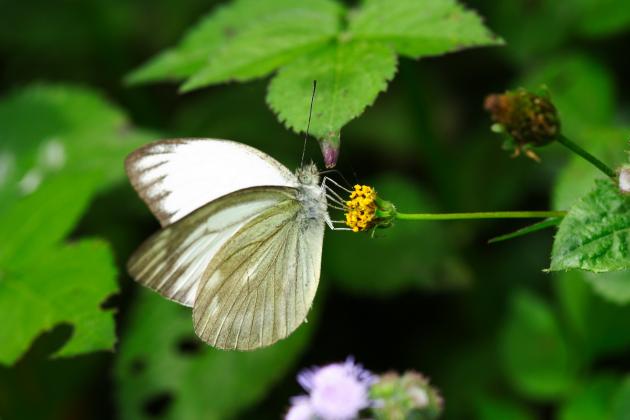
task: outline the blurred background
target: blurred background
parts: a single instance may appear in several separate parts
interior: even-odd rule
[[[445,419],[630,419],[630,306],[614,285],[626,273],[596,277],[580,273],[549,274],[542,271],[548,266],[553,230],[490,246],[487,239],[523,226],[524,221],[403,222],[373,238],[342,232],[326,232],[321,282],[309,322],[288,339],[268,349],[251,353],[220,353],[198,342],[191,327],[190,311],[142,289],[125,274],[124,265],[131,252],[159,225],[125,180],[122,165],[125,155],[141,144],[160,138],[195,136],[233,139],[255,146],[294,169],[299,163],[303,138],[285,129],[265,104],[267,80],[208,88],[182,95],[169,82],[132,88],[123,83],[124,76],[156,53],[172,45],[219,1],[67,0],[0,0],[0,160],[14,152],[20,166],[40,165],[38,175],[55,171],[55,149],[61,141],[77,162],[21,214],[37,210],[44,229],[14,233],[8,215],[0,228],[5,255],[15,255],[24,274],[39,270],[38,290],[51,295],[64,287],[64,270],[93,248],[106,254],[76,279],[66,295],[101,307],[99,318],[80,320],[79,327],[103,337],[115,350],[72,353],[73,322],[54,308],[76,305],[65,298],[54,301],[42,335],[22,320],[46,308],[15,290],[3,289],[3,270],[0,264],[0,310],[8,314],[0,322],[0,347],[21,335],[38,336],[33,343],[0,364],[0,419],[166,418],[189,419],[277,419],[285,412],[290,396],[302,393],[294,377],[301,368],[342,360],[351,354],[373,372],[417,370],[426,374],[445,397]],[[501,140],[489,131],[490,122],[481,105],[486,94],[520,86],[536,88],[546,84],[561,115],[565,134],[612,165],[624,161],[630,132],[630,49],[630,8],[626,1],[467,0],[463,3],[481,13],[490,29],[505,39],[507,46],[475,49],[418,61],[401,59],[397,76],[366,112],[344,128],[338,168],[349,182],[370,184],[405,212],[565,209],[590,186],[597,173],[555,144],[541,150],[542,164],[524,158],[512,159],[500,148]],[[86,286],[98,276],[114,279],[98,292]],[[306,154],[321,165],[320,151],[312,140]],[[54,246],[61,231],[72,245]],[[78,213],[68,216],[70,203],[77,203]],[[10,200],[10,192],[0,192],[0,200]]]

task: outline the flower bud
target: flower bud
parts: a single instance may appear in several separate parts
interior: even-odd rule
[[[539,160],[530,148],[543,146],[555,140],[560,133],[560,120],[556,109],[549,98],[535,94],[521,88],[514,91],[508,91],[503,94],[492,94],[485,97],[484,108],[490,113],[492,120],[496,123],[492,126],[492,131],[506,133],[513,141],[509,145],[515,157],[523,152],[532,159]]]
[[[630,165],[623,165],[618,172],[618,184],[620,192],[626,194],[630,194]]]
[[[443,402],[437,390],[431,386],[426,378],[417,372],[410,371],[401,376],[393,372],[384,374],[371,388],[371,398],[375,401],[373,410],[376,420],[405,420],[410,418],[424,420],[437,419],[442,412]]]
[[[340,132],[330,132],[326,137],[320,140],[320,146],[324,159],[324,163],[326,168],[333,168],[336,166],[339,155],[340,149]]]

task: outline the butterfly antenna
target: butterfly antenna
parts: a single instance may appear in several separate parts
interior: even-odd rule
[[[304,140],[303,151],[301,159],[300,168],[301,166],[302,168],[304,159],[307,140],[308,139],[311,119],[313,107],[314,100],[316,91],[317,81],[313,79],[313,86],[311,99],[310,104],[307,126],[307,127]]]
[[[334,173],[338,174],[347,186],[352,189],[353,188],[353,184],[352,186],[345,177],[342,172],[336,169],[327,169],[329,170],[320,171],[319,174],[322,175],[328,173]]]

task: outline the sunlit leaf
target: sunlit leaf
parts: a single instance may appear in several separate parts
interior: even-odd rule
[[[34,85],[18,91],[0,101],[0,205],[8,199],[36,189],[38,185],[48,177],[65,170],[102,172],[106,184],[122,180],[124,176],[122,161],[127,154],[139,145],[152,139],[147,133],[132,129],[123,113],[106,101],[97,92],[69,85]]]
[[[91,197],[96,191],[103,179],[94,173],[72,172],[64,174],[57,174],[46,180],[40,188],[31,194],[0,207],[0,237],[11,238],[11,241],[0,248],[0,267],[19,261],[34,261],[42,254],[61,242],[70,232],[88,205]]]
[[[9,364],[15,362],[28,347],[35,336],[61,323],[67,323],[73,326],[72,336],[56,354],[60,356],[69,356],[99,350],[112,349],[115,341],[114,324],[111,310],[103,310],[100,305],[111,295],[117,292],[116,271],[113,265],[113,259],[107,245],[100,241],[85,240],[74,244],[52,249],[39,255],[37,260],[23,261],[14,265],[4,261],[0,270],[0,315],[4,321],[0,327],[0,363]]]
[[[148,134],[128,128],[125,116],[96,93],[86,89],[59,85],[37,85],[16,92],[0,102],[0,236],[6,239],[0,250],[0,317],[7,320],[0,328],[0,363],[14,363],[38,335],[61,324],[68,324],[72,329],[72,336],[55,354],[61,356],[69,356],[97,350],[112,349],[115,339],[113,313],[99,306],[109,297],[118,291],[112,254],[104,243],[93,240],[67,244],[66,240],[96,194],[108,188],[124,177],[123,160],[128,152],[148,139]]]
[[[561,223],[553,245],[551,267],[553,271],[573,269],[581,269],[596,272],[601,272],[630,269],[630,197],[621,194],[615,184],[609,180],[598,180],[595,185],[595,189],[574,204]]]
[[[193,330],[191,310],[169,301],[152,292],[142,291],[134,307],[126,333],[121,339],[120,351],[115,371],[118,388],[117,397],[122,419],[148,419],[160,414],[160,418],[171,419],[203,418],[208,420],[234,418],[239,411],[260,400],[271,386],[292,368],[297,358],[305,346],[314,327],[310,322],[302,326],[290,337],[265,349],[248,352],[222,351],[207,346],[196,337]]]
[[[332,0],[309,0],[297,2],[286,0],[238,0],[221,7],[207,16],[187,34],[180,45],[163,53],[130,75],[128,80],[135,83],[167,79],[183,79],[191,77],[183,86],[183,90],[189,90],[234,79],[242,81],[265,75],[291,59],[331,40],[339,30],[342,7]]]
[[[414,58],[442,54],[476,46],[501,45],[503,41],[491,33],[484,25],[480,17],[475,13],[464,8],[454,0],[400,0],[393,2],[386,0],[367,0],[362,3],[361,7],[350,19],[349,32],[354,38],[385,42],[393,46],[398,53]]]
[[[317,87],[310,132],[317,137],[334,141],[338,139],[341,127],[362,113],[366,107],[372,104],[380,92],[386,89],[388,81],[395,75],[397,61],[396,55],[392,49],[383,44],[368,42],[355,41],[331,45],[305,56],[282,68],[269,86],[267,101],[273,110],[278,114],[278,118],[295,131],[306,131],[313,81],[317,80]]]

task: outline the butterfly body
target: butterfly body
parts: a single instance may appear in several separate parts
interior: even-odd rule
[[[325,189],[319,185],[319,173],[315,164],[310,163],[296,170],[296,177],[300,183],[297,189],[297,199],[301,202],[303,211],[299,215],[305,222],[314,221],[321,223],[327,220],[328,216],[326,194]]]
[[[181,139],[152,143],[131,154],[125,163],[132,184],[163,225],[162,229],[145,241],[129,260],[128,270],[136,280],[166,297],[193,308],[193,322],[196,334],[208,343],[219,348],[248,350],[269,345],[287,336],[305,320],[315,295],[319,279],[324,228],[328,220],[326,192],[319,184],[319,172],[314,164],[303,165],[294,174],[268,156],[248,146],[225,140],[199,139]]]

